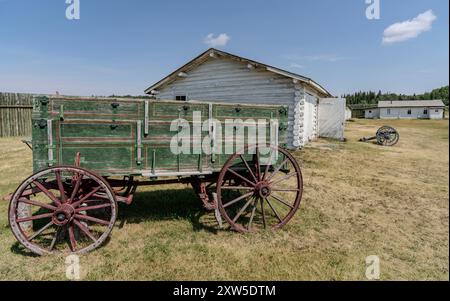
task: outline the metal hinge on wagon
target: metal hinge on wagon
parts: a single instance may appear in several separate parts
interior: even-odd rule
[[[54,158],[54,151],[56,148],[57,147],[53,145],[53,133],[52,120],[47,120],[47,145],[46,147],[48,155],[48,166],[52,166],[57,162]]]

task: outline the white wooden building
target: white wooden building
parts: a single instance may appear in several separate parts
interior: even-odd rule
[[[404,100],[399,100],[395,101],[379,101],[376,107],[365,109],[365,118],[372,119],[376,118],[383,119],[443,119],[445,106],[442,100],[414,100],[410,101]]]
[[[345,111],[345,119],[346,121],[351,119],[352,117],[352,111],[350,107],[346,106]]]
[[[320,136],[342,139],[344,134],[345,108],[345,99],[332,98],[331,94],[323,87],[311,79],[303,76],[219,50],[211,48],[172,73],[146,89],[145,93],[153,95],[158,99],[187,101],[194,100],[220,102],[270,104],[284,104],[289,105],[288,138],[287,144],[289,148],[297,148]]]

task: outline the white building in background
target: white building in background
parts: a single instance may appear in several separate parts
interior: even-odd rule
[[[344,139],[345,111],[346,100],[342,98],[334,98],[327,90],[310,78],[219,50],[211,48],[145,90],[145,93],[152,95],[158,100],[199,101],[235,103],[264,104],[281,104],[289,106],[287,148],[298,148],[319,137],[326,137],[340,139]]]
[[[345,119],[346,121],[351,119],[352,117],[352,110],[347,106],[346,105],[345,112]]]
[[[397,101],[379,101],[376,107],[365,109],[365,118],[372,119],[376,118],[383,119],[443,119],[445,106],[442,100],[399,100]]]

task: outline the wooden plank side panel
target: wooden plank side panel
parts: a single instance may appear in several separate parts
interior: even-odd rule
[[[63,146],[62,153],[62,161],[64,165],[69,164],[73,164],[77,152],[80,152],[81,164],[80,166],[94,171],[107,173],[117,171],[124,171],[131,174],[135,167],[133,160],[134,156],[133,155],[134,149],[133,145],[129,144],[107,145],[103,144],[95,145],[87,145],[79,144],[77,145]]]
[[[151,102],[151,115],[150,119],[153,121],[181,118],[188,120],[192,120],[193,116],[193,112],[200,112],[202,117],[208,116],[208,105],[206,104],[193,103],[183,102],[176,103],[170,102]]]
[[[48,139],[47,134],[47,128],[42,126],[38,126],[38,121],[36,121],[33,126],[32,132],[33,162],[33,168],[34,172],[44,169],[48,167],[48,154],[47,143]]]
[[[201,154],[194,154],[193,147],[194,143],[201,142],[203,138],[207,133],[204,132],[194,133],[194,127],[199,126],[201,130],[201,122],[208,119],[208,111],[209,105],[205,103],[173,102],[161,102],[153,101],[149,103],[149,112],[148,135],[143,138],[143,142],[145,149],[145,168],[157,173],[160,172],[166,172],[187,171],[200,172],[209,168],[209,163],[208,156]],[[170,144],[172,140],[176,142],[177,135],[185,141],[189,141],[189,145],[188,154],[182,152],[177,150],[172,151]],[[200,118],[198,122],[194,120],[194,113]],[[187,136],[181,135],[188,132]]]
[[[221,146],[222,146],[213,165],[215,169],[220,169],[232,153],[237,151],[248,144],[252,144],[261,142],[261,135],[265,135],[265,141],[266,145],[271,145],[272,139],[276,139],[280,145],[284,147],[288,134],[288,106],[239,106],[233,105],[213,104],[213,117],[221,122]],[[265,120],[266,123],[265,132],[258,132],[258,120]],[[277,134],[271,133],[271,120],[277,121]],[[234,129],[227,128],[225,120],[232,124]],[[227,136],[226,130],[229,131]]]
[[[98,123],[94,121],[94,122],[67,123],[63,122],[61,124],[61,130],[62,138],[64,139],[68,138],[72,139],[76,138],[85,139],[89,139],[95,140],[95,138],[101,138],[96,140],[112,138],[111,140],[117,138],[122,139],[124,138],[133,139],[134,134],[133,127],[132,123],[120,123],[114,122]]]
[[[70,100],[58,100],[60,105],[64,105],[64,118],[56,117],[53,103],[51,98],[50,103],[35,110],[33,117],[33,157],[35,171],[48,167],[50,163],[48,159],[49,140],[44,123],[50,118],[52,122],[52,145],[54,159],[57,164],[72,165],[78,151],[81,155],[81,166],[98,172],[103,175],[115,174],[120,175],[131,175],[142,173],[155,175],[166,172],[185,172],[195,174],[210,170],[219,171],[229,154],[218,155],[216,160],[212,162],[212,157],[203,153],[193,153],[193,145],[202,143],[205,136],[209,134],[209,129],[200,132],[200,136],[194,136],[193,129],[193,112],[200,112],[202,122],[207,120],[211,113],[213,118],[223,121],[227,118],[258,119],[265,118],[268,123],[271,118],[276,118],[282,123],[288,121],[286,106],[267,106],[241,105],[239,113],[235,111],[236,105],[216,104],[189,102],[171,102],[149,101],[148,112],[148,135],[145,134],[145,101],[137,103],[137,115],[128,115],[126,120],[117,120],[113,117],[105,118],[102,111],[98,115],[93,111],[85,111],[80,109],[75,117],[66,117],[66,103]],[[178,119],[178,116],[187,121],[190,128],[189,134],[191,153],[174,154],[171,150],[170,143],[178,131],[170,131],[170,124]],[[279,135],[281,140],[286,134],[286,130],[280,128]],[[270,134],[270,128],[266,127],[266,133]],[[76,110],[76,106],[71,108],[72,112]],[[81,101],[81,106],[86,109],[85,105]],[[90,105],[89,110],[95,107]]]
[[[67,99],[57,99],[57,98],[52,101],[50,109],[53,116],[59,116],[62,104],[63,106],[64,118],[70,118],[87,119],[91,118],[96,119],[105,119],[107,120],[112,119],[116,120],[129,119],[136,119],[140,117],[141,111],[141,105],[142,101],[126,101],[114,99],[106,99],[102,98],[96,99],[83,99],[79,100]]]

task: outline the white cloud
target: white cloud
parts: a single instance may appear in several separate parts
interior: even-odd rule
[[[221,33],[216,37],[215,38],[213,33],[211,33],[207,35],[204,40],[204,43],[210,47],[222,47],[226,45],[230,40],[231,38],[225,33]]]
[[[416,17],[410,20],[405,21],[396,23],[391,25],[384,30],[383,37],[383,44],[390,44],[405,41],[414,38],[418,37],[422,33],[428,31],[432,29],[432,24],[437,18],[431,9],[425,12],[420,14]]]

